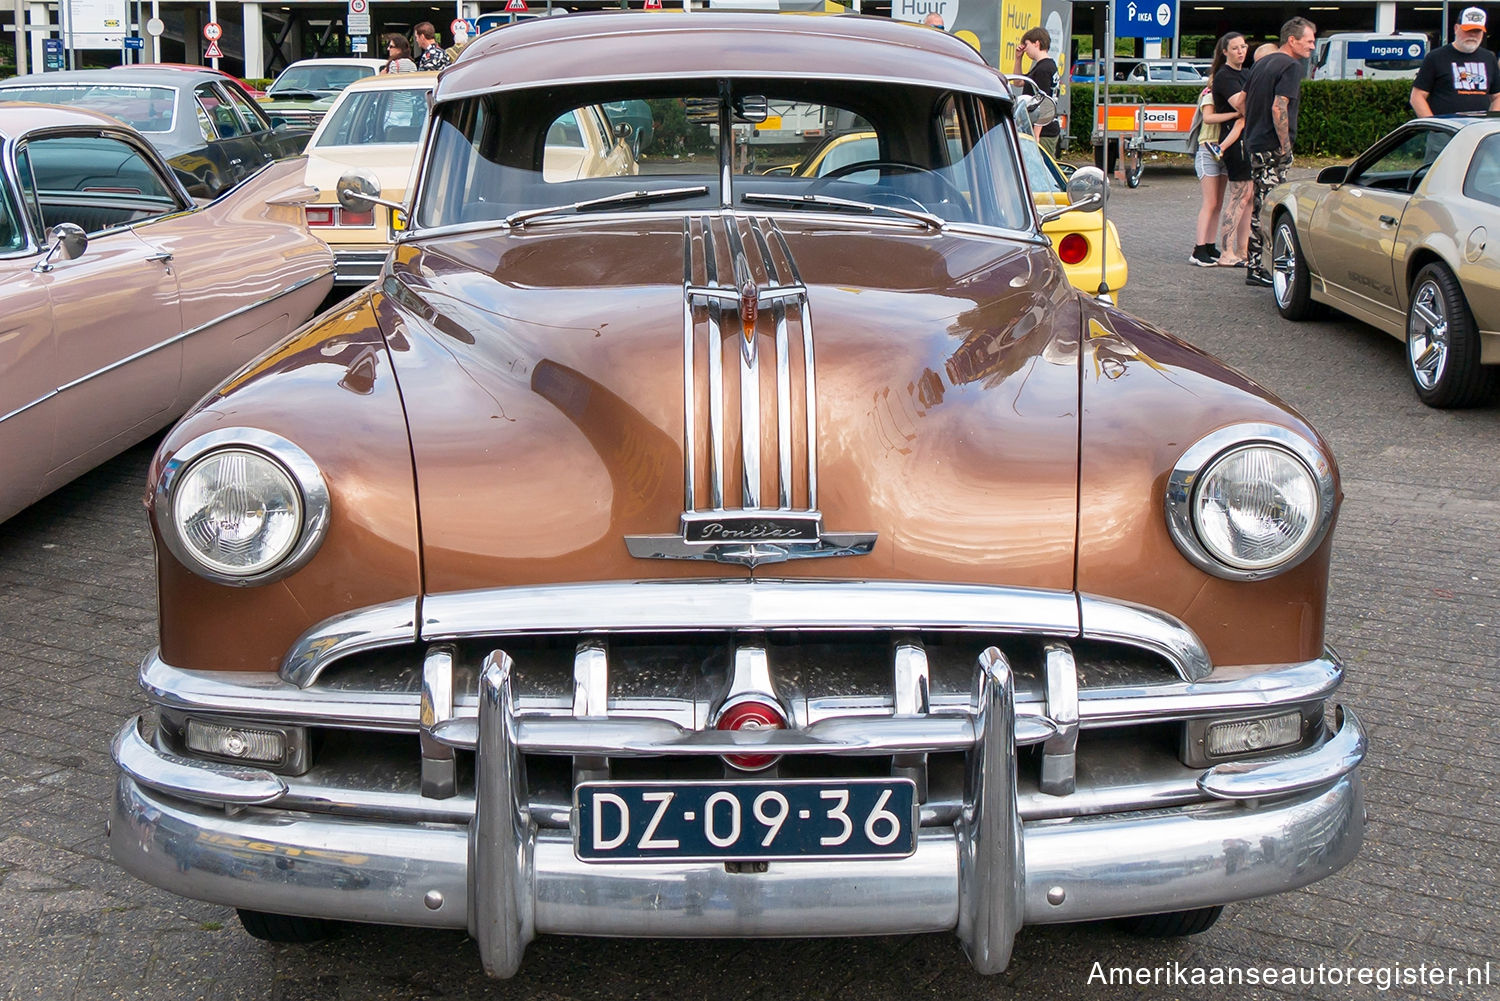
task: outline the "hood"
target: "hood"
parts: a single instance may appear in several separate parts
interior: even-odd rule
[[[455,236],[399,246],[378,307],[405,401],[417,473],[426,592],[612,579],[746,576],[934,580],[1070,589],[1073,585],[1077,477],[1079,305],[1048,248],[1018,241],[866,224],[837,225],[716,216],[538,226],[510,233]],[[685,508],[715,508],[776,507],[820,511],[822,532],[874,534],[868,554],[746,565],[633,556],[627,537],[680,535]],[[752,336],[744,337],[736,288],[750,282],[760,299]],[[745,427],[760,474],[745,488]],[[696,289],[719,285],[718,298],[696,291],[689,307],[683,275]],[[774,298],[799,278],[807,297]],[[812,345],[812,414],[809,420],[807,344]],[[715,438],[722,444],[722,475],[714,469]]]
[[[319,202],[333,202],[335,187],[340,177],[354,169],[374,172],[381,186],[381,197],[398,201],[403,201],[418,147],[415,143],[364,146],[308,147],[306,181],[320,190]]]

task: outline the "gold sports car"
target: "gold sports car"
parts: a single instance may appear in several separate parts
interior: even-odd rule
[[[1281,316],[1294,320],[1307,318],[1324,303],[1407,342],[1407,369],[1420,400],[1435,408],[1469,407],[1491,399],[1500,381],[1500,262],[1486,249],[1490,229],[1500,233],[1500,122],[1481,118],[1446,117],[1412,120],[1384,137],[1348,165],[1325,168],[1314,180],[1281,185],[1270,195],[1263,216],[1273,254],[1275,300]]]

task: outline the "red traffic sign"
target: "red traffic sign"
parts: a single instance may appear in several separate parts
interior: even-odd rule
[[[223,54],[216,41],[210,41],[204,55],[205,58],[212,59],[223,58]]]
[[[202,30],[203,37],[211,42],[215,42],[223,37],[223,30],[219,22],[210,22],[205,24]]]
[[[505,9],[506,12],[525,12],[529,10],[525,0],[508,0]]]
[[[368,0],[349,0],[349,12],[353,14],[364,14],[368,12]]]
[[[644,9],[649,10],[663,10],[663,4],[662,0],[644,0]]]
[[[466,19],[455,19],[450,24],[450,35],[455,36],[461,34],[467,34],[469,31],[469,25]]]

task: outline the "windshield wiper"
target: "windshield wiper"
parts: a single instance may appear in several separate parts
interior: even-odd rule
[[[933,213],[818,194],[745,193],[740,197],[743,202],[754,204],[773,204],[820,207],[843,211],[856,211],[866,214],[884,212],[920,221],[932,228],[943,230],[946,224],[945,220]]]
[[[311,89],[293,88],[285,88],[273,93],[268,91],[267,97],[274,99],[309,100],[320,100],[327,95]]]
[[[651,190],[639,190],[623,192],[613,195],[556,206],[523,210],[511,214],[503,220],[504,224],[512,228],[520,226],[535,218],[551,215],[586,211],[594,209],[609,209],[655,202],[678,200],[708,194],[708,188],[705,184],[691,187]]]

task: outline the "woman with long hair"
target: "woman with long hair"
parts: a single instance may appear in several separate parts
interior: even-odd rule
[[[388,58],[387,64],[379,71],[384,74],[408,72],[415,72],[417,67],[411,56],[410,44],[403,34],[392,33],[385,36]]]
[[[1198,104],[1201,118],[1200,143],[1195,159],[1195,170],[1200,181],[1201,201],[1196,224],[1196,243],[1188,262],[1198,266],[1213,266],[1220,261],[1220,251],[1216,245],[1221,225],[1220,216],[1224,203],[1228,169],[1220,151],[1224,145],[1234,146],[1239,134],[1238,122],[1227,134],[1222,129],[1222,124],[1237,116],[1233,113],[1226,115],[1218,111],[1215,84],[1221,70],[1230,63],[1229,49],[1235,48],[1242,65],[1245,43],[1241,33],[1231,32],[1221,37],[1216,45],[1208,84],[1199,95]]]
[[[1249,43],[1239,32],[1229,32],[1219,40],[1212,68],[1210,85],[1213,102],[1213,118],[1222,135],[1217,147],[1227,181],[1222,200],[1222,211],[1218,227],[1218,242],[1223,255],[1218,262],[1219,266],[1239,267],[1243,265],[1247,253],[1253,196],[1248,156],[1241,138],[1244,126],[1243,114],[1234,108],[1230,99],[1244,89],[1245,65]]]

